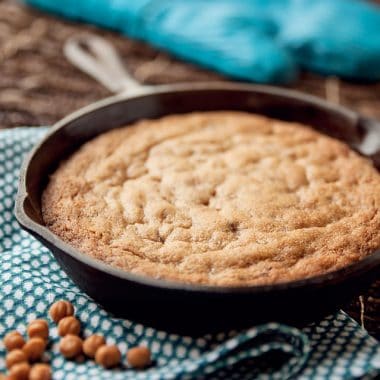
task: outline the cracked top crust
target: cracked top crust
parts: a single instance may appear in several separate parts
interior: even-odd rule
[[[85,144],[57,169],[42,196],[44,220],[49,228],[62,239],[82,252],[128,272],[183,282],[213,285],[246,285],[278,283],[318,275],[350,264],[369,254],[380,246],[380,176],[373,166],[342,143],[300,124],[284,122],[251,114],[223,111],[169,116],[158,120],[149,120],[105,133]]]

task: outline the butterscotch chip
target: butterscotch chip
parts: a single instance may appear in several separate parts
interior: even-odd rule
[[[50,230],[78,250],[110,265],[132,273],[195,284],[234,285],[273,284],[319,275],[347,266],[373,253],[380,245],[380,175],[371,163],[344,144],[305,125],[286,122],[246,113],[225,111],[174,115],[155,120],[147,120],[107,132],[84,144],[55,171],[42,195],[43,219]]]
[[[55,323],[57,323],[63,318],[68,316],[72,316],[74,313],[74,308],[72,304],[68,301],[64,300],[59,300],[52,305],[49,310],[49,314],[52,319]]]
[[[60,351],[63,356],[69,359],[75,358],[76,357],[82,353],[82,348],[83,344],[82,339],[77,336],[78,335],[68,334],[61,339],[59,346]]]
[[[21,362],[14,365],[10,368],[9,373],[8,372],[9,376],[12,380],[28,380],[29,373],[31,368],[29,363],[25,362]]]
[[[99,335],[92,335],[85,339],[83,345],[83,350],[84,354],[90,358],[94,358],[97,350],[102,346],[106,344],[104,337]]]
[[[141,369],[147,367],[151,362],[151,353],[150,351],[147,347],[141,346],[137,347],[135,347],[128,350],[127,353],[127,358],[128,364],[132,367]]]
[[[45,350],[47,344],[46,340],[39,337],[33,337],[26,342],[22,349],[26,356],[27,356],[28,360],[33,361],[39,360],[42,356]]]
[[[9,351],[19,348],[22,348],[25,343],[25,341],[22,335],[17,331],[11,331],[5,335],[3,342],[4,342],[5,348]]]
[[[113,345],[103,345],[96,351],[95,358],[96,363],[97,363],[105,368],[111,368],[116,366],[120,363],[121,359],[121,354],[117,346]]]
[[[64,336],[68,334],[77,335],[79,335],[81,327],[80,325],[80,321],[76,318],[73,316],[67,316],[69,317],[65,317],[59,321],[58,326],[58,333],[60,336]]]
[[[11,351],[6,355],[6,366],[8,369],[12,367],[14,365],[21,362],[26,362],[28,359],[24,352],[20,349],[15,349]]]
[[[51,369],[49,365],[47,364],[40,363],[32,366],[32,367],[29,374],[29,380],[50,380],[51,378]]]
[[[43,319],[38,319],[29,323],[27,330],[27,332],[30,338],[37,337],[39,337],[46,340],[49,336],[49,327],[47,321]]]

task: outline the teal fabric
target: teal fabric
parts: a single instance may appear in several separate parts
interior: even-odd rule
[[[135,38],[143,40],[187,60],[200,64],[236,78],[264,83],[285,83],[294,80],[300,67],[321,73],[356,79],[373,80],[380,80],[380,8],[363,0],[158,0],[68,0],[64,2],[53,0],[25,0],[26,2],[45,10],[58,14],[70,19],[82,21],[113,29]]]
[[[143,344],[151,348],[155,364],[145,371],[135,371],[124,367],[106,371],[90,360],[67,361],[59,354],[57,330],[55,325],[51,322],[51,344],[43,360],[51,363],[55,379],[134,379],[138,380],[169,379],[286,379],[290,378],[305,379],[344,379],[375,378],[380,369],[380,345],[342,311],[317,323],[308,326],[301,330],[275,323],[270,323],[245,330],[203,336],[195,339],[166,333],[129,321],[114,318],[79,290],[64,273],[48,250],[19,227],[13,215],[13,210],[19,169],[23,157],[46,132],[46,128],[21,128],[0,132],[0,329],[0,340],[8,331],[16,329],[25,334],[26,323],[36,318],[46,318],[50,304],[59,299],[69,299],[75,306],[77,316],[82,322],[83,331],[85,336],[95,333],[104,334],[107,338],[108,343],[117,343],[125,359],[127,347]],[[5,351],[2,341],[0,347],[0,373],[5,370]]]

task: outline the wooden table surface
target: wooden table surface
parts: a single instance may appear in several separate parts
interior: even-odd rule
[[[62,53],[63,44],[70,36],[86,32],[95,33],[104,37],[116,47],[129,71],[142,83],[155,84],[190,81],[227,80],[221,76],[175,59],[142,43],[130,40],[119,35],[92,27],[79,24],[64,22],[21,5],[12,0],[0,0],[0,128],[9,128],[19,126],[29,126],[50,125],[72,111],[109,95],[107,90],[67,62]],[[380,83],[353,83],[342,81],[332,77],[327,78],[304,72],[298,81],[292,87],[349,107],[366,115],[380,119]],[[352,302],[344,309],[372,334],[380,340],[380,279],[366,293]]]

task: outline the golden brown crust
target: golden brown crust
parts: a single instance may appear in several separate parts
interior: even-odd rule
[[[370,163],[339,142],[300,124],[284,122],[250,114],[234,112],[210,112],[170,116],[158,120],[142,121],[135,125],[110,131],[85,144],[54,172],[43,196],[43,217],[48,227],[61,238],[83,252],[104,262],[129,272],[184,282],[217,285],[244,285],[277,283],[313,276],[337,269],[361,259],[380,246],[380,219],[378,211],[380,200],[380,176]]]

